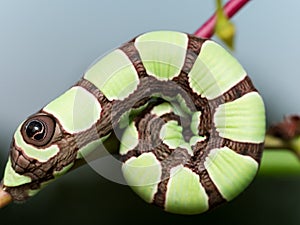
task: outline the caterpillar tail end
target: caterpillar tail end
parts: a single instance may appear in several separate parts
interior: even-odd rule
[[[3,189],[3,185],[1,184],[0,184],[0,209],[4,207],[10,203],[11,203],[13,199],[11,195]]]

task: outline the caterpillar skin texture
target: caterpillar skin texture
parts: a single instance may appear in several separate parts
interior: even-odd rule
[[[174,31],[156,31],[140,35],[111,52],[91,66],[86,72],[81,80],[63,94],[27,119],[18,127],[13,138],[9,159],[5,171],[3,187],[16,201],[22,201],[34,195],[47,184],[71,169],[76,162],[84,157],[85,153],[91,151],[118,128],[122,130],[119,152],[124,178],[136,193],[147,202],[158,206],[169,212],[183,214],[195,214],[204,212],[233,199],[249,185],[257,173],[262,153],[265,131],[265,113],[263,101],[244,69],[227,51],[213,41]]]

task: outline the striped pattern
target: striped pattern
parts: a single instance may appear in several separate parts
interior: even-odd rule
[[[185,56],[185,60],[181,67],[181,71],[174,74],[171,69],[171,75],[167,75],[164,90],[170,86],[171,81],[175,81],[182,89],[191,94],[189,98],[195,103],[195,109],[206,108],[195,113],[189,130],[195,130],[196,123],[198,133],[193,136],[208,133],[192,146],[192,155],[187,145],[177,143],[182,139],[182,129],[176,130],[176,125],[167,131],[168,135],[173,131],[173,137],[165,139],[161,135],[153,134],[155,130],[164,131],[164,127],[171,122],[166,122],[161,127],[153,128],[153,124],[157,124],[158,118],[162,119],[164,114],[155,110],[149,112],[149,117],[145,117],[132,123],[128,129],[135,135],[125,134],[125,139],[135,140],[127,146],[126,151],[122,151],[125,169],[128,161],[151,151],[156,155],[162,166],[161,182],[142,185],[143,188],[150,188],[158,191],[149,193],[134,190],[144,199],[152,199],[153,203],[171,212],[191,214],[198,213],[211,209],[223,202],[230,200],[246,188],[256,174],[264,140],[264,109],[262,101],[241,65],[218,45],[210,41],[199,40],[196,44],[194,37],[187,36],[188,43],[184,51],[189,54]],[[205,189],[205,193],[197,203],[190,203],[187,197],[181,197],[184,193],[184,189],[194,186],[182,180],[178,186],[173,184],[176,177],[180,177],[180,173],[191,173],[191,177],[198,177],[199,191],[187,191],[194,200]],[[240,170],[235,174],[220,174],[215,171],[214,166],[222,167],[224,160],[232,161],[232,165],[228,165],[228,172],[235,168],[235,160],[246,170]],[[227,189],[223,190],[224,182],[220,181],[231,177],[237,178],[236,187],[228,191],[232,194],[227,194]],[[157,143],[153,144],[153,139],[149,140],[148,136],[143,137],[144,132],[156,136]],[[224,147],[230,151],[231,160],[221,153]],[[179,158],[179,162],[170,167],[169,159]],[[126,172],[125,178],[132,179],[140,179],[134,174],[130,175]],[[146,73],[150,76],[156,76],[153,72],[145,66]],[[210,154],[213,149],[218,157],[219,161],[214,159]],[[243,161],[245,156],[253,159],[250,164]],[[137,55],[143,55],[141,48],[137,48]],[[144,148],[146,140],[152,148]],[[231,145],[233,141],[237,145],[238,149]],[[173,173],[175,167],[179,172],[178,174]],[[161,50],[161,43],[155,47]],[[158,75],[157,79],[162,80],[162,75]],[[252,150],[247,155],[248,147]],[[162,148],[165,156],[161,157]],[[148,174],[153,169],[149,166]],[[148,39],[153,40],[152,33]],[[186,155],[189,160],[183,159]],[[243,139],[243,133],[247,136]],[[255,147],[250,143],[256,143]],[[172,195],[172,191],[178,194]],[[168,109],[165,113],[170,114]],[[226,143],[227,139],[232,140]],[[151,49],[155,49],[152,44]],[[145,61],[145,56],[141,61]],[[235,93],[236,89],[240,93]],[[257,104],[257,108],[252,107]],[[211,118],[208,123],[207,118]],[[139,141],[143,143],[142,147]]]
[[[80,81],[64,94],[43,108],[36,116],[48,115],[55,121],[55,131],[50,142],[43,146],[33,146],[27,147],[28,143],[20,144],[26,134],[18,129],[15,136],[10,155],[11,161],[7,166],[7,174],[18,174],[3,182],[7,189],[16,200],[24,200],[41,188],[46,183],[67,171],[75,161],[94,149],[120,124],[128,125],[124,132],[120,148],[124,176],[135,192],[141,196],[146,202],[154,204],[170,212],[185,214],[202,213],[232,199],[246,188],[256,174],[262,152],[265,128],[263,102],[243,68],[232,56],[216,43],[187,34],[170,31],[159,31],[144,34],[130,41],[106,56],[91,67]],[[46,155],[40,156],[31,153],[33,148],[39,154],[48,149],[56,148]],[[134,119],[129,119],[132,114],[138,114]]]

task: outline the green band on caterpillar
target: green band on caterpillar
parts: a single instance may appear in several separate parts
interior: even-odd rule
[[[224,49],[219,45],[211,41],[206,41],[203,45],[200,52],[199,56],[196,61],[194,66],[191,71],[189,77],[191,86],[194,91],[198,94],[210,100],[215,98],[221,95],[246,77],[246,73],[241,65]]]
[[[120,143],[118,151],[124,178],[136,193],[147,202],[155,205],[171,213],[186,214],[203,213],[233,199],[249,185],[257,172],[263,148],[265,129],[265,113],[262,99],[241,65],[228,52],[215,42],[179,32],[171,31],[156,31],[140,35],[105,56],[90,67],[78,83],[38,112],[27,119],[16,131],[4,177],[4,187],[14,200],[23,201],[36,193],[49,183],[73,168],[87,156],[101,146],[105,140],[115,137],[119,138]]]
[[[127,128],[124,133],[123,136],[122,142],[121,143],[119,152],[121,155],[125,155],[128,151],[134,148],[138,145],[138,141],[139,137],[138,136],[138,132],[134,124],[135,123],[131,123]]]
[[[199,111],[197,112],[195,112],[192,116],[191,126],[191,130],[195,136],[196,135],[198,134],[198,128],[200,124],[200,122],[201,112]]]
[[[175,121],[170,121],[168,122],[162,126],[160,133],[160,139],[164,141],[162,142],[168,146],[168,147],[173,149],[177,148],[180,144],[184,142],[182,135],[182,127],[178,125],[179,124]]]
[[[176,167],[172,168],[170,178],[168,185],[166,196],[166,204],[165,206],[167,211],[174,213],[185,214],[193,214],[205,212],[209,209],[208,198],[204,188],[199,181],[199,176],[188,169],[181,166]],[[186,185],[182,185],[183,182]]]
[[[50,103],[42,110],[53,115],[58,119],[65,130],[70,133],[74,133],[78,132],[83,131],[91,127],[100,117],[101,107],[96,98],[84,89],[80,87],[73,87],[58,98]],[[76,112],[80,110],[80,113],[76,113]]]
[[[126,164],[123,164],[122,170],[124,175],[127,179],[128,184],[134,189],[134,191],[138,193],[146,202],[151,203],[153,197],[157,190],[157,185],[160,180],[161,176],[161,167],[159,162],[156,158],[152,153],[146,153],[136,158],[135,157],[128,160]]]
[[[21,175],[15,172],[12,167],[11,163],[11,159],[9,158],[5,169],[4,176],[3,184],[8,187],[12,187],[22,185],[28,183],[29,183],[32,181],[31,178],[23,175]]]
[[[161,116],[167,113],[169,113],[173,112],[173,110],[172,105],[166,102],[164,103],[163,103],[157,106],[152,109],[152,113],[158,115],[156,116]]]
[[[264,139],[265,134],[264,129],[265,131],[265,118],[264,111],[263,102],[260,96],[257,92],[251,92],[234,101],[228,103],[222,104],[217,108],[214,118],[214,122],[218,132],[221,137],[226,138],[233,140],[242,142],[257,143],[262,143]],[[257,113],[260,109],[261,113]]]
[[[179,74],[182,67],[184,63],[186,53],[188,37],[182,33],[167,31],[163,31],[161,32],[153,32],[144,34],[136,38],[135,45],[139,52],[144,65],[148,74],[154,76],[159,79],[166,80],[171,79]],[[171,53],[174,57],[169,57]]]
[[[138,83],[139,83],[138,76],[137,72],[132,64],[129,59],[121,50],[118,49],[107,55],[88,70],[85,75],[84,78],[90,81],[99,88],[102,92],[109,100],[113,100],[117,99],[122,100],[125,98],[135,90]]]
[[[246,188],[256,174],[258,169],[258,164],[255,160],[248,156],[243,156],[234,152],[230,149],[226,147],[218,149],[213,149],[208,156],[204,164],[211,178],[224,198],[229,201],[235,197]]]

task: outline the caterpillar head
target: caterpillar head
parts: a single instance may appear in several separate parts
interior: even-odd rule
[[[71,141],[72,137],[63,130],[55,118],[51,115],[43,112],[40,112],[30,117],[18,127],[14,135],[11,146],[9,159],[6,166],[3,182],[3,189],[10,194],[13,199],[17,201],[23,201],[35,194],[44,186],[67,171],[73,165],[76,158],[76,154],[66,150],[70,143],[63,141],[65,137]]]
[[[14,201],[23,201],[35,194],[42,188],[49,183],[67,172],[76,164],[82,162],[82,151],[89,150],[89,146],[85,145],[90,141],[88,138],[97,139],[98,137],[94,135],[95,131],[93,125],[98,119],[100,115],[101,109],[96,99],[90,94],[77,86],[76,85],[47,105],[41,110],[24,121],[17,129],[14,135],[11,146],[9,159],[6,166],[4,177],[2,184],[2,189],[11,195]],[[87,121],[77,117],[90,118]]]

